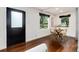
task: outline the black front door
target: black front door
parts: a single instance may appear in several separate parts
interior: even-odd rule
[[[6,22],[7,28],[7,47],[17,44],[23,42],[25,42],[25,12],[24,11],[11,8],[7,8],[7,24]]]

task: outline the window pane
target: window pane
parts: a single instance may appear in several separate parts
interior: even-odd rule
[[[61,26],[65,26],[68,27],[69,25],[69,17],[62,17],[61,20]]]
[[[44,15],[40,15],[40,28],[48,28],[48,19],[49,17]]]
[[[22,13],[13,11],[11,11],[11,27],[14,28],[22,27]]]

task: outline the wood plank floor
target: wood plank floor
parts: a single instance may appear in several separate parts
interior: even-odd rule
[[[8,48],[1,50],[1,52],[22,52],[27,51],[27,50],[32,48],[42,43],[45,43],[46,44],[48,48],[48,52],[76,52],[77,50],[77,39],[75,38],[66,36],[64,37],[65,41],[61,42],[57,41],[54,35],[51,35],[44,37],[33,40],[26,43],[22,42],[24,43],[22,43],[11,46]]]

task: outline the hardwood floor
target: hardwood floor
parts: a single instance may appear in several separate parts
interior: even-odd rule
[[[48,48],[48,52],[76,52],[77,50],[77,39],[72,37],[67,37],[69,36],[62,37],[66,40],[62,42],[60,42],[57,40],[56,39],[54,35],[50,35],[45,37],[44,37],[33,40],[26,43],[22,42],[24,43],[17,44],[5,49],[1,50],[1,52],[22,52],[27,51],[27,50],[32,48],[42,43],[45,43],[46,44]]]

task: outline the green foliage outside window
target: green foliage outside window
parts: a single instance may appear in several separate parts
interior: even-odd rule
[[[49,17],[45,15],[40,15],[40,28],[46,28],[44,29],[48,28],[48,19]]]
[[[64,26],[68,27],[69,25],[69,17],[63,17],[62,16],[61,21],[62,26]]]
[[[69,17],[72,15],[69,14],[67,15],[58,16],[61,18],[61,24],[58,26],[69,27]]]

